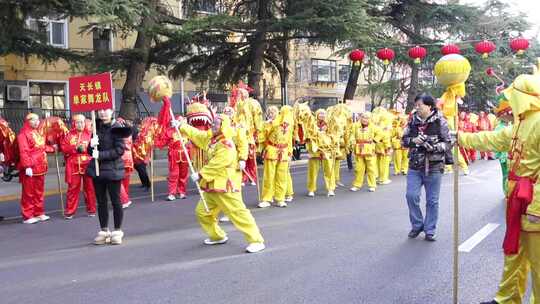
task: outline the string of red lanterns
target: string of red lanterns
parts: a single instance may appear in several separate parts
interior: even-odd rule
[[[530,44],[527,39],[521,37],[512,39],[509,43],[509,46],[516,55],[521,55],[529,48]],[[488,58],[489,54],[496,50],[496,45],[492,41],[484,40],[475,44],[475,51],[484,58]],[[408,56],[413,59],[415,64],[419,64],[427,55],[427,51],[423,46],[416,45],[408,50]],[[376,53],[377,58],[383,61],[386,66],[395,58],[395,53],[393,49],[389,48],[378,49]],[[442,55],[457,54],[461,53],[459,46],[455,44],[447,44],[442,46],[440,51]],[[361,64],[365,57],[365,52],[359,49],[355,49],[349,55],[349,59],[355,64]]]

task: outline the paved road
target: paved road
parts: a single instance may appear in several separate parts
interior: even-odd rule
[[[295,202],[285,209],[273,208],[265,210],[256,209],[255,192],[252,186],[243,194],[267,241],[267,250],[259,254],[251,255],[243,253],[245,245],[243,238],[230,224],[223,225],[231,238],[227,245],[210,247],[202,245],[203,234],[193,215],[196,195],[182,201],[150,203],[143,193],[134,190],[135,206],[126,211],[125,222],[126,243],[120,246],[94,246],[89,243],[97,230],[97,219],[85,217],[83,211],[73,221],[64,221],[57,214],[50,222],[32,225],[9,222],[0,224],[0,303],[240,303],[378,303],[451,303],[452,253],[452,195],[451,176],[446,176],[442,190],[438,242],[430,243],[420,239],[409,240],[406,236],[409,229],[407,208],[404,199],[405,176],[395,177],[392,184],[380,188],[374,193],[338,190],[336,198],[326,199],[323,191],[314,199],[305,197],[305,167],[297,167],[293,173],[297,195]],[[504,209],[497,162],[484,162],[474,165],[471,176],[461,178],[461,240],[465,241],[488,223],[504,224]],[[469,253],[462,253],[460,264],[460,303],[477,303],[494,295],[502,267],[502,253],[500,247],[504,231],[500,226]],[[350,182],[352,175],[343,169],[344,181]],[[158,184],[159,191],[164,191],[164,184]]]

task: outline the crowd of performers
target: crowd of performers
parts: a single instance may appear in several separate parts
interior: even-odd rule
[[[241,188],[248,183],[259,185],[256,159],[259,154],[264,161],[258,207],[265,208],[272,206],[285,207],[293,200],[294,193],[290,168],[294,142],[305,143],[309,157],[306,190],[308,197],[316,196],[318,173],[322,172],[327,196],[336,196],[335,187],[343,185],[340,180],[341,163],[350,153],[354,159],[354,179],[350,191],[359,191],[367,179],[367,190],[374,193],[379,185],[390,184],[390,162],[394,162],[394,174],[406,174],[408,169],[407,149],[403,148],[401,139],[410,117],[381,108],[354,115],[343,103],[313,113],[307,104],[298,103],[293,106],[269,107],[264,114],[258,101],[249,97],[249,88],[241,85],[233,89],[229,106],[218,115],[205,98],[195,100],[189,105],[186,117],[172,117],[162,110],[157,118],[146,118],[135,131],[128,121],[119,118],[114,121],[110,110],[99,112],[97,137],[92,135],[89,121],[82,115],[73,115],[71,131],[59,118],[51,117],[42,120],[34,113],[27,114],[23,128],[16,137],[4,120],[0,121],[0,162],[18,167],[21,185],[21,211],[24,223],[30,224],[48,220],[43,208],[45,175],[48,169],[46,153],[64,153],[68,190],[64,216],[70,220],[76,211],[82,187],[89,216],[95,216],[97,202],[101,229],[94,240],[95,244],[122,244],[122,207],[130,207],[129,188],[130,176],[134,170],[144,173],[154,148],[168,148],[169,168],[167,201],[186,197],[186,184],[189,177],[201,188],[201,198],[196,208],[197,219],[208,236],[204,243],[209,245],[222,244],[228,241],[226,233],[219,227],[219,216],[222,212],[246,238],[248,252],[259,252],[265,248],[263,237],[252,215],[243,202]],[[505,265],[499,291],[492,303],[520,303],[525,293],[528,274],[531,270],[533,285],[531,304],[540,294],[540,188],[538,180],[540,166],[540,74],[521,74],[508,88],[501,92],[495,112],[498,117],[482,112],[477,115],[465,112],[459,113],[458,140],[460,149],[458,164],[468,174],[468,164],[475,161],[479,150],[481,159],[499,159],[503,173],[508,179],[503,185],[507,198],[507,228],[504,241]],[[115,231],[109,233],[106,190],[113,204]],[[162,94],[165,109],[173,88],[168,82],[169,94]],[[150,186],[147,175],[142,186]],[[448,120],[450,128],[455,130],[455,125]],[[190,174],[190,160],[194,168]],[[97,163],[102,174],[97,174]]]

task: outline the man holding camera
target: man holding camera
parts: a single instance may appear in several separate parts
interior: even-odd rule
[[[451,139],[447,122],[437,108],[433,97],[423,94],[415,97],[415,113],[405,129],[402,141],[403,146],[409,148],[409,163],[410,167],[407,176],[407,185],[406,196],[412,228],[408,234],[409,238],[415,238],[424,230],[426,241],[436,241],[436,230],[441,179],[444,172],[445,163],[450,163],[449,152],[451,148]],[[422,185],[426,193],[426,215],[424,219],[419,204]]]

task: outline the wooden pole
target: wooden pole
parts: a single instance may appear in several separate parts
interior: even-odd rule
[[[184,155],[185,156],[188,163],[191,174],[193,174],[198,173],[194,170],[191,159],[188,153],[182,136],[180,131],[177,126],[176,128],[175,128],[179,136],[180,141]],[[202,191],[198,182],[195,182],[195,184],[199,193],[206,212],[210,214],[210,211],[207,204]],[[169,108],[172,121],[176,121],[172,108]]]
[[[64,214],[64,205],[63,194],[61,184],[60,171],[58,158],[58,154],[55,148],[55,154],[54,152],[56,165],[57,173],[58,189],[60,196],[60,202],[61,206],[62,214]]]
[[[150,180],[151,186],[151,201],[153,202],[155,201],[154,192],[154,159],[153,146],[150,152],[150,166],[151,176]]]
[[[454,190],[453,197],[454,208],[453,227],[453,240],[454,238],[453,247],[453,303],[458,304],[459,273],[459,253],[458,249],[459,245],[459,148],[457,142],[458,137],[457,133],[458,127],[458,106],[456,101],[455,105],[454,130],[452,131],[456,131],[456,143],[453,148],[454,160],[453,169],[454,173],[453,186]]]
[[[91,113],[92,123],[92,127],[93,137],[97,137],[96,124],[96,120],[95,111],[92,111]],[[99,163],[98,159],[94,159],[95,162],[96,176],[99,176]],[[97,149],[97,146],[93,148]]]

